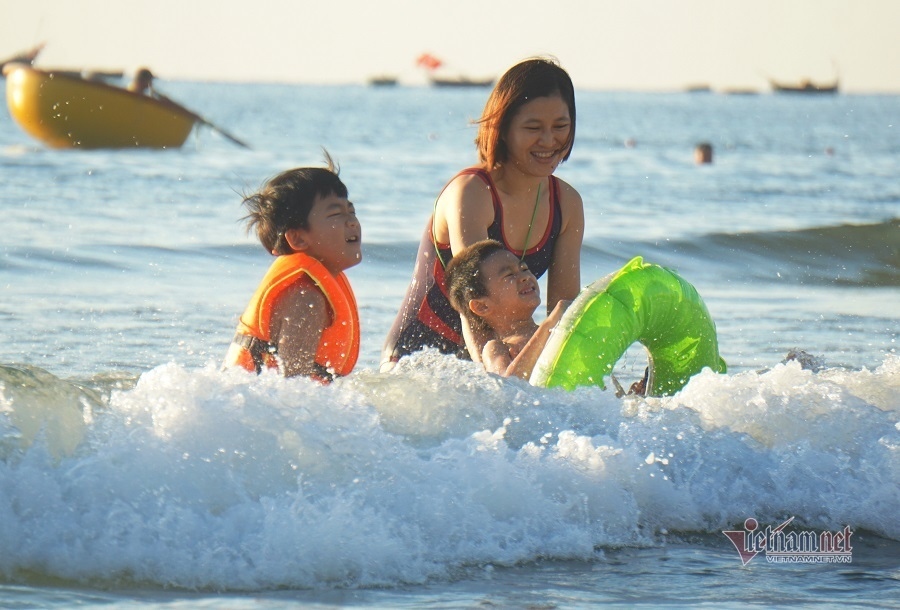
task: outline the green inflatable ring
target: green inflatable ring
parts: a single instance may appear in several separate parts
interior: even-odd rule
[[[644,263],[642,257],[635,257],[617,272],[599,280],[584,289],[564,314],[539,358],[531,377],[531,383],[536,386],[572,389],[579,386],[598,386],[605,389],[604,377],[609,376],[615,364],[630,345],[638,341],[647,349],[649,362],[648,396],[671,395],[683,388],[691,377],[707,367],[718,373],[726,372],[726,364],[719,354],[715,325],[705,305],[694,287],[672,271],[655,264]]]

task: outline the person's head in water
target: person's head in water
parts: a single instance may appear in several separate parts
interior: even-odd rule
[[[154,76],[150,70],[146,68],[142,68],[138,70],[129,86],[129,90],[138,93],[147,93],[152,87]]]
[[[570,155],[575,136],[576,114],[574,87],[569,75],[555,60],[535,58],[523,61],[509,69],[498,81],[488,99],[481,117],[478,122],[479,126],[476,143],[483,168],[490,170],[508,161],[511,152],[508,140],[511,124],[523,107],[540,99],[559,98],[564,105],[566,117],[548,117],[561,124],[555,127],[564,128],[558,162],[565,161]]]
[[[694,158],[696,164],[710,164],[713,160],[713,149],[711,144],[707,142],[701,142],[695,147]]]

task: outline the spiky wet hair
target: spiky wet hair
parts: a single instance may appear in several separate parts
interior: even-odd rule
[[[495,240],[487,239],[475,243],[465,248],[453,257],[446,267],[445,272],[445,280],[448,292],[448,297],[453,308],[472,322],[485,326],[484,320],[469,309],[469,301],[487,296],[487,288],[482,270],[482,266],[486,260],[496,253],[505,250],[504,245]]]
[[[308,218],[313,205],[317,198],[333,195],[344,198],[348,197],[348,190],[339,177],[339,168],[334,162],[329,154],[325,151],[326,168],[308,167],[295,168],[283,172],[268,181],[258,192],[244,197],[242,204],[249,212],[242,220],[246,220],[246,229],[249,234],[255,229],[258,238],[268,252],[280,255],[293,253],[284,236],[286,231],[297,228],[308,229]]]

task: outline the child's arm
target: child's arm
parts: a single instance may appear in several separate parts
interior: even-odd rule
[[[539,357],[548,340],[553,329],[559,321],[571,301],[559,301],[551,313],[538,327],[532,336],[515,358],[510,359],[508,348],[502,342],[495,340],[489,342],[485,347],[483,354],[483,359],[486,370],[508,377],[513,376],[528,380]],[[500,352],[502,348],[505,352],[505,364],[503,356]]]
[[[485,344],[481,356],[481,360],[487,372],[498,374],[502,376],[509,376],[507,369],[510,367],[513,360],[510,355],[510,351],[508,346],[500,340],[492,339]]]
[[[284,376],[318,376],[321,368],[314,362],[322,332],[331,322],[330,309],[323,294],[311,281],[305,280],[285,292],[276,302],[273,310],[271,335],[273,342],[277,344],[278,355],[282,362]]]
[[[472,324],[466,315],[460,315],[461,319],[464,342],[471,359],[475,362],[482,362],[484,348],[479,346],[485,346],[492,340],[493,334],[480,329]]]

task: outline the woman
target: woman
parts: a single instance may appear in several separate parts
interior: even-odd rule
[[[580,290],[580,253],[584,227],[583,200],[574,188],[552,175],[558,165],[569,157],[574,142],[576,113],[573,86],[570,77],[554,60],[530,59],[511,67],[499,80],[486,103],[476,140],[480,163],[455,175],[439,195],[419,248],[414,275],[403,304],[384,344],[381,368],[386,369],[399,358],[429,346],[478,361],[487,338],[472,331],[448,301],[443,269],[454,253],[485,238],[496,239],[520,259],[540,278],[547,271],[547,312],[553,311],[559,301],[573,299]]]

